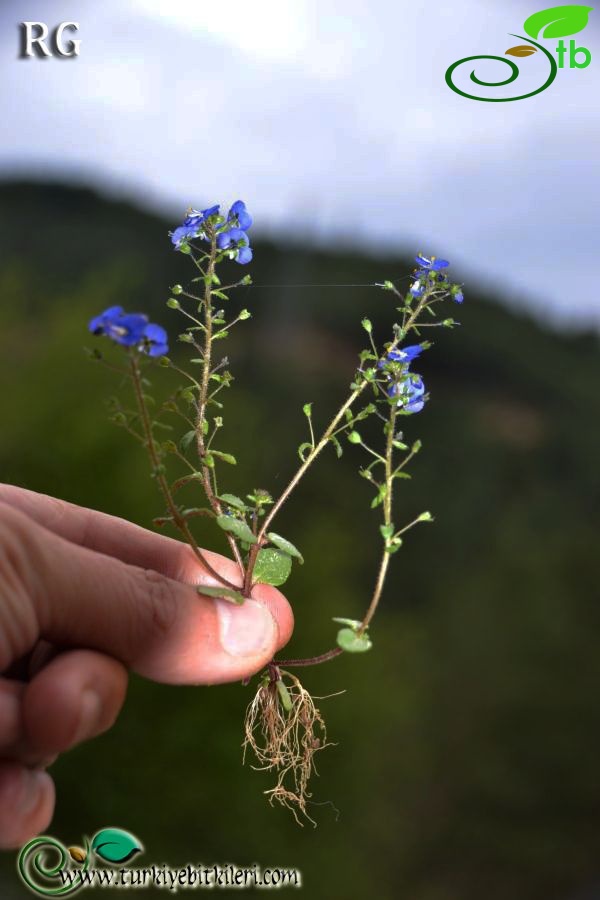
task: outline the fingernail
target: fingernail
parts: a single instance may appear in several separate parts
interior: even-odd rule
[[[235,605],[227,601],[216,599],[215,603],[219,622],[221,646],[230,655],[240,657],[257,655],[274,646],[276,625],[275,621],[265,606],[255,600],[247,599],[240,605]]]
[[[88,688],[83,691],[81,699],[80,715],[77,727],[73,739],[76,743],[94,736],[100,720],[101,710],[101,701],[97,692],[93,688]]]
[[[20,798],[16,812],[20,815],[28,815],[37,805],[50,777],[44,771],[38,770],[32,770],[23,768],[21,778],[21,789]]]

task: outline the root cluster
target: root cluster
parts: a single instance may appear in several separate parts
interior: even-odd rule
[[[259,770],[275,770],[277,777],[276,785],[265,792],[271,803],[277,802],[291,810],[300,825],[302,817],[317,825],[307,811],[307,804],[310,800],[309,782],[313,773],[317,774],[314,759],[316,753],[328,746],[325,723],[312,698],[295,676],[287,671],[277,670],[275,675],[265,676],[261,682],[254,698],[247,708],[245,720],[244,761],[249,748],[259,764],[252,768]]]

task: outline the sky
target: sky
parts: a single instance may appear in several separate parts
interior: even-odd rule
[[[592,51],[592,63],[586,69],[561,69],[552,87],[535,97],[510,103],[478,103],[455,94],[445,85],[444,72],[453,61],[477,54],[501,55],[522,41],[524,19],[544,6],[515,0],[457,0],[452,4],[409,4],[401,0],[179,0],[175,5],[156,0],[3,0],[0,9],[0,111],[5,127],[0,142],[0,176],[29,175],[86,183],[172,216],[174,227],[189,204],[197,207],[244,198],[261,233],[388,254],[414,249],[451,259],[454,277],[466,283],[473,278],[502,297],[561,328],[600,327],[600,302],[592,273],[600,229],[600,127],[597,98],[600,92],[600,9],[591,12],[588,27],[572,38]],[[81,52],[77,59],[18,59],[18,23],[78,21]],[[532,89],[546,79],[547,61],[541,52],[518,62],[522,79],[505,93]],[[485,61],[477,69],[480,79],[506,78],[503,64]],[[460,87],[468,84],[464,66],[457,74]]]

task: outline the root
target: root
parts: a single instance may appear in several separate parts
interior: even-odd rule
[[[270,677],[266,676],[262,679],[257,692],[247,709],[245,721],[244,762],[248,748],[252,751],[259,765],[253,767],[260,770],[275,770],[277,777],[276,785],[265,792],[271,804],[277,802],[291,810],[297,822],[302,825],[302,817],[317,825],[308,813],[306,807],[312,796],[308,788],[312,773],[317,774],[314,758],[316,753],[328,746],[325,723],[311,696],[303,687],[297,677],[288,672],[272,668]]]

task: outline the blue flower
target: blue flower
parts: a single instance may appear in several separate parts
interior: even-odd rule
[[[379,361],[378,366],[380,369],[389,362],[408,364],[419,355],[423,351],[423,347],[420,343],[416,345],[412,345],[402,348],[395,349],[388,352],[386,358]]]
[[[433,271],[438,271],[449,267],[450,263],[445,260],[436,258],[435,255],[429,258],[419,254],[415,258],[416,261],[421,268],[421,271],[427,273]]]
[[[410,287],[410,292],[412,296],[416,298],[421,296],[425,290],[425,286],[420,280],[416,280]]]
[[[252,216],[248,213],[245,203],[239,199],[230,208],[227,221],[245,231],[249,230],[253,222]]]
[[[156,324],[150,323],[145,328],[143,334],[143,341],[141,347],[142,350],[152,357],[162,356],[168,353],[168,338],[165,329]]]
[[[217,235],[217,247],[221,250],[230,250],[235,252],[234,259],[241,264],[246,264],[250,262],[252,258],[252,251],[249,244],[249,239],[245,231],[240,228],[232,228]]]
[[[170,233],[172,242],[177,250],[183,243],[197,237],[205,237],[204,228],[204,223],[212,216],[218,214],[220,208],[218,204],[201,211],[190,209],[182,225]]]
[[[419,412],[423,409],[425,402],[425,387],[421,376],[417,375],[409,375],[401,381],[394,384],[388,389],[388,396],[393,397],[398,397],[397,406],[407,413],[415,413]]]
[[[140,351],[145,352],[152,356],[164,355],[168,351],[167,334],[161,326],[148,322],[148,317],[143,314],[128,314],[119,306],[114,306],[109,308],[89,322],[88,328],[93,334],[106,336],[118,344],[128,347],[137,347]]]
[[[456,293],[452,294],[452,298],[456,303],[461,304],[462,304],[464,300],[464,296],[462,291],[458,290]]]
[[[142,341],[144,330],[149,322],[144,314],[126,314],[121,306],[115,306],[109,308],[89,322],[88,328],[94,335],[104,335],[124,346],[134,346]]]

